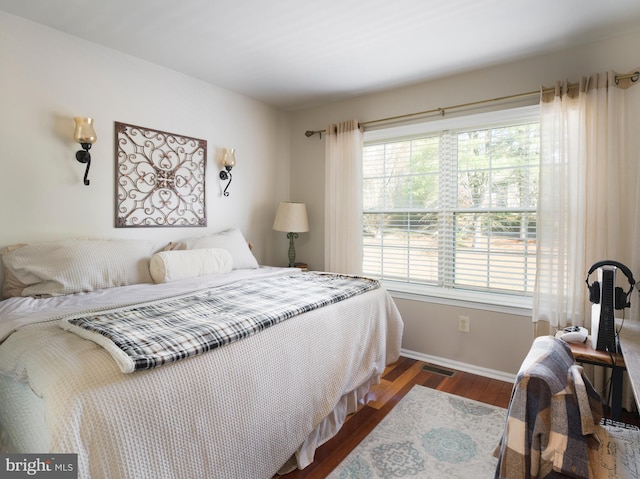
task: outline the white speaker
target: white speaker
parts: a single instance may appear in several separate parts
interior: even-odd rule
[[[600,302],[592,304],[591,323],[591,344],[594,349],[612,352],[617,352],[617,339],[615,333],[615,320],[614,316],[615,310],[615,295],[616,267],[612,265],[602,265],[597,270]]]

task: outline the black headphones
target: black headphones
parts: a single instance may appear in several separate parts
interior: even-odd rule
[[[631,306],[627,300],[631,293],[635,284],[635,281],[631,272],[628,267],[618,262],[610,260],[603,260],[592,265],[587,274],[585,281],[589,291],[589,299],[591,303],[600,304],[600,285],[597,280],[590,285],[588,281],[590,274],[600,267],[606,265],[615,266],[623,272],[627,278],[630,285],[629,289],[626,293],[621,287],[615,287],[614,294],[614,308],[617,310],[621,310]]]

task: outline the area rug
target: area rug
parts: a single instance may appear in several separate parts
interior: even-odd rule
[[[503,432],[507,414],[506,409],[463,398],[429,388],[416,385],[328,477],[334,479],[410,478],[431,479],[467,479],[494,478],[497,461],[493,454]]]

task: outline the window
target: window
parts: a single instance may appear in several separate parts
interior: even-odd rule
[[[539,161],[539,121],[537,108],[528,107],[487,114],[462,117],[365,133],[363,160],[363,272],[400,285],[440,287],[453,291],[495,293],[531,297],[535,278],[536,242],[536,213]]]

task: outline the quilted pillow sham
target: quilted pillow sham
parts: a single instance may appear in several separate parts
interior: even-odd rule
[[[4,266],[5,278],[3,286],[3,297],[26,296],[42,297],[47,296],[56,296],[140,283],[153,283],[149,270],[149,261],[154,245],[151,241],[133,240],[71,239],[55,242],[21,245],[7,248],[1,253]]]
[[[152,278],[155,283],[164,283],[186,278],[215,274],[229,273],[233,267],[233,259],[231,255],[227,250],[219,248],[207,248],[205,249],[179,250],[158,252],[151,257],[150,264],[150,273]]]
[[[214,234],[185,240],[181,242],[171,244],[168,249],[175,250],[213,248],[219,248],[227,250],[231,255],[233,259],[233,269],[255,269],[260,267],[248,244],[242,233],[239,229],[233,228]]]

